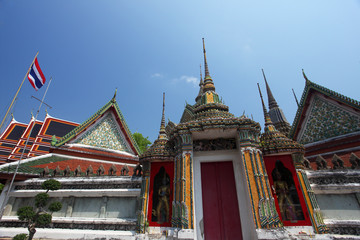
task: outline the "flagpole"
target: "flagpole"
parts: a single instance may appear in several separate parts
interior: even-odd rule
[[[15,101],[20,90],[21,89],[24,82],[28,75],[32,65],[33,65],[37,56],[39,52],[37,52],[36,55],[33,60],[23,80],[14,97],[4,117],[0,125],[0,132],[5,121],[7,116],[11,109]]]
[[[52,79],[52,77],[51,77],[48,85],[41,101],[38,109],[30,131],[26,141],[20,158],[18,161],[18,163],[12,178],[12,180],[8,189],[3,203],[2,203],[0,216],[0,220],[2,219],[4,211],[5,206],[4,206],[7,201],[8,197],[12,187],[14,181],[17,174],[18,169],[20,165],[20,163],[22,159],[31,134],[33,129],[36,124],[36,121],[42,105],[43,103],[49,87],[51,83]]]

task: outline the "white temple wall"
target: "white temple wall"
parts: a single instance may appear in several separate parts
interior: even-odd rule
[[[125,197],[121,198],[109,197],[92,197],[80,198],[66,197],[64,198],[50,198],[50,202],[56,201],[60,201],[63,205],[62,209],[58,212],[54,212],[53,215],[55,217],[64,217],[87,218],[119,218],[136,219],[136,209],[137,197]],[[15,216],[18,209],[24,206],[34,206],[34,198],[17,198],[11,197],[8,202],[4,216]]]
[[[75,178],[57,178],[62,184],[62,188],[56,191],[49,191],[50,200],[49,203],[53,201],[60,201],[63,205],[61,211],[53,213],[54,218],[67,218],[78,219],[82,218],[93,219],[121,219],[134,221],[136,218],[137,203],[140,195],[140,178],[122,177],[113,177],[104,176],[100,177],[95,177],[85,178],[81,177]],[[46,192],[39,186],[47,179],[31,179],[15,183],[9,195],[9,199],[6,204],[3,219],[10,219],[17,218],[16,211],[23,206],[31,206],[35,207],[34,200],[36,194]]]
[[[326,219],[349,220],[360,220],[360,204],[359,200],[355,194],[317,194],[316,197],[322,213],[325,220]]]

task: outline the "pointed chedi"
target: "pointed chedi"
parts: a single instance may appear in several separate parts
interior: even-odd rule
[[[264,154],[265,155],[270,154],[274,154],[284,152],[304,152],[304,146],[290,139],[283,133],[277,130],[274,126],[264,103],[260,88],[258,83],[258,87],[264,113],[265,125],[264,133],[260,136],[260,145]]]
[[[264,70],[262,69],[263,76],[265,81],[267,91],[269,108],[269,115],[276,129],[283,133],[283,134],[288,135],[291,128],[291,127],[284,114],[282,110],[277,103],[274,97],[269,86],[264,73]]]
[[[204,84],[202,76],[201,63],[200,66],[200,79],[199,88],[200,86],[199,92],[195,100],[196,103],[200,100],[203,93],[203,88]]]
[[[211,118],[226,117],[234,117],[234,115],[229,112],[229,107],[223,104],[219,96],[215,91],[215,86],[213,80],[210,75],[207,61],[205,45],[204,38],[203,41],[203,52],[204,56],[205,76],[203,84],[200,80],[200,88],[198,96],[196,98],[196,104],[192,106],[186,106],[181,122],[185,121]]]
[[[163,93],[163,105],[161,123],[158,137],[154,142],[140,157],[140,161],[142,162],[147,161],[151,161],[152,159],[163,160],[167,160],[171,159],[168,144],[168,139],[165,128],[165,93]]]
[[[165,129],[165,93],[163,93],[163,103],[162,116],[160,128],[158,139],[167,139],[167,137]]]

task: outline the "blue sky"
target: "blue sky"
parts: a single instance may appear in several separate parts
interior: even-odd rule
[[[166,118],[178,124],[186,102],[193,104],[198,91],[199,67],[203,62],[201,37],[205,38],[209,69],[218,93],[236,116],[244,114],[263,124],[263,116],[256,83],[259,82],[265,96],[265,89],[261,69],[263,68],[273,93],[289,122],[293,121],[297,107],[291,91],[292,87],[300,100],[305,83],[300,70],[304,68],[310,80],[359,101],[360,77],[360,0],[338,1],[331,0],[305,1],[181,1],[159,0],[147,1],[133,0],[95,1],[91,0],[59,1],[0,0],[0,72],[1,76],[0,101],[0,116],[3,117],[35,54],[39,51],[38,60],[47,79],[54,78],[45,101],[54,108],[47,110],[51,116],[82,123],[112,98],[114,91],[118,88],[117,101],[131,131],[137,131],[153,140],[158,136],[162,107],[162,92],[166,92]],[[35,92],[26,79],[13,112],[16,120],[26,123],[30,121],[30,114],[38,109],[38,102],[30,97],[42,98],[45,87]],[[44,119],[44,107],[39,118]]]

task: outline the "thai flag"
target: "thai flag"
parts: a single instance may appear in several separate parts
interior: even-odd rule
[[[38,63],[37,57],[36,57],[34,62],[31,67],[28,75],[28,79],[30,83],[34,88],[36,90],[40,89],[45,83],[46,80],[44,75],[40,68],[39,64]]]

